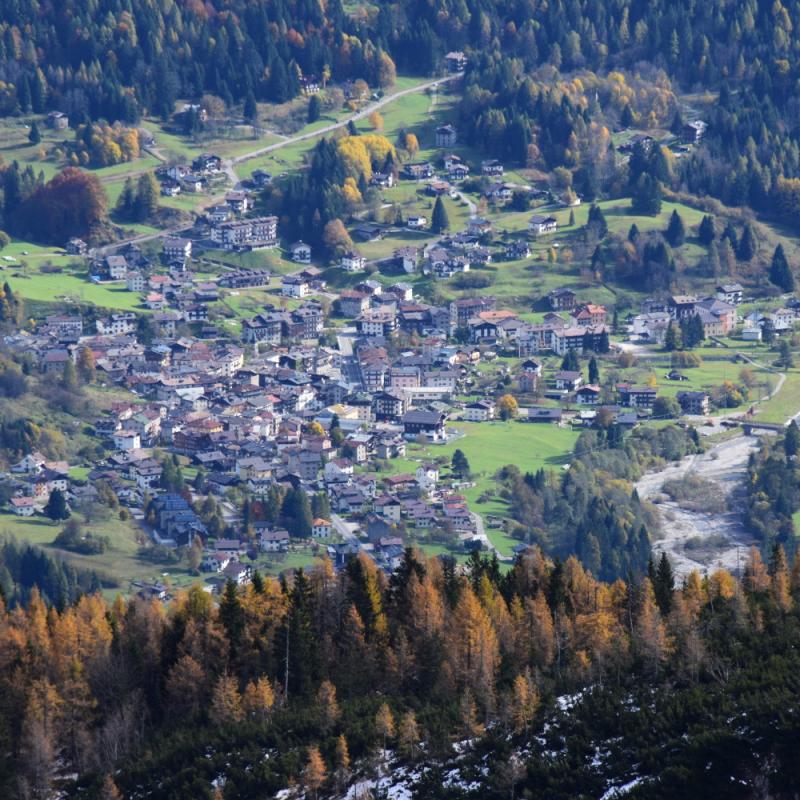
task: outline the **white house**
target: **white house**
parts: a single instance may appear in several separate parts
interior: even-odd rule
[[[555,217],[535,214],[528,219],[528,232],[534,236],[539,236],[557,232],[557,221]]]
[[[302,241],[294,242],[290,247],[290,255],[293,262],[308,264],[311,260],[311,247]]]
[[[303,277],[289,275],[282,278],[282,295],[295,298],[304,298],[309,292],[309,284]]]
[[[112,433],[112,438],[114,446],[117,450],[128,451],[141,448],[141,440],[138,432],[129,430],[119,430]]]
[[[494,413],[495,409],[493,403],[489,401],[476,401],[465,406],[464,413],[464,420],[472,422],[482,422],[490,420],[494,418]]]
[[[342,255],[340,264],[341,268],[347,272],[353,272],[364,271],[366,264],[366,260],[364,256],[355,251],[348,251]]]
[[[439,480],[439,469],[434,463],[426,463],[416,468],[415,475],[418,484],[425,492],[429,491],[435,488]]]
[[[428,223],[427,217],[420,215],[415,216],[411,216],[407,218],[407,226],[409,229],[416,230],[424,229]]]
[[[331,537],[333,529],[330,521],[322,518],[317,518],[313,520],[312,527],[312,537],[317,538],[326,539]]]
[[[288,532],[284,530],[277,530],[273,531],[263,531],[260,536],[260,549],[264,552],[279,552],[288,550],[290,538]]]

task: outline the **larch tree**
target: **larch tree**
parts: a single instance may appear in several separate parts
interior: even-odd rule
[[[334,726],[339,718],[341,713],[337,700],[337,695],[336,688],[330,680],[323,680],[316,694],[317,712],[319,717],[321,730],[326,733],[330,731]]]
[[[270,680],[263,676],[248,683],[242,696],[242,706],[245,714],[248,718],[263,722],[269,718],[275,703],[275,694]]]
[[[375,719],[375,724],[376,732],[382,743],[382,749],[385,753],[388,740],[394,737],[395,733],[395,728],[394,717],[387,703],[383,703],[376,714]]]
[[[412,761],[416,758],[421,737],[418,723],[414,711],[408,710],[402,717],[399,724],[397,736],[399,752],[406,758]]]
[[[241,695],[238,688],[236,678],[230,674],[226,673],[221,675],[214,687],[212,694],[211,706],[209,715],[214,723],[221,726],[241,722],[244,717]]]
[[[335,757],[335,781],[337,791],[341,792],[344,788],[348,781],[350,776],[350,768],[351,762],[348,744],[345,736],[341,733],[337,738],[336,742]]]
[[[302,778],[303,784],[312,797],[317,798],[319,790],[324,784],[327,777],[327,771],[325,763],[317,746],[311,746],[308,750],[308,756],[306,764],[303,770]]]

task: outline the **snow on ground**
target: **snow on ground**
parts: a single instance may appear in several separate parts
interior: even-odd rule
[[[638,785],[643,781],[638,777],[621,786],[609,788],[601,797],[600,800],[615,800],[624,797]]]

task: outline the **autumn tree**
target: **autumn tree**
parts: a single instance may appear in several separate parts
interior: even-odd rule
[[[382,131],[384,126],[384,121],[382,116],[377,110],[370,113],[369,117],[369,121],[370,125],[374,130],[378,131]]]
[[[244,710],[242,704],[242,700],[235,677],[226,673],[220,676],[213,689],[209,715],[214,723],[221,726],[239,722],[244,718]]]
[[[78,352],[76,364],[76,368],[81,380],[85,383],[93,383],[96,376],[95,361],[93,351],[88,347],[82,347]]]
[[[513,684],[511,696],[509,700],[510,708],[510,718],[515,733],[519,734],[527,731],[540,705],[540,700],[538,691],[529,671],[524,674],[517,675]]]
[[[394,737],[395,733],[395,728],[394,717],[387,703],[383,703],[376,714],[375,719],[375,723],[376,731],[382,742],[382,750],[386,752],[387,740]]]
[[[317,709],[320,721],[320,727],[322,731],[327,733],[332,729],[341,714],[337,699],[336,687],[328,680],[324,680],[320,685],[316,695]]]
[[[399,753],[405,758],[412,761],[416,758],[421,737],[419,727],[414,712],[409,709],[401,718],[398,728],[397,736]]]
[[[518,403],[515,397],[509,394],[505,394],[498,400],[497,407],[500,419],[505,420],[509,420],[515,418],[518,413]]]
[[[340,219],[334,219],[326,223],[323,234],[323,241],[328,252],[331,258],[335,259],[353,248],[353,242],[344,225]]]
[[[324,784],[327,776],[327,772],[325,764],[318,747],[314,746],[308,748],[308,758],[304,768],[302,777],[305,788],[314,798],[318,798],[318,793],[320,789]]]
[[[335,757],[335,781],[337,791],[341,792],[344,788],[350,776],[350,767],[351,761],[347,741],[344,735],[340,734],[337,738],[336,742]]]

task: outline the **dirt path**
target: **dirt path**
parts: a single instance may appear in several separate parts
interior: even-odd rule
[[[748,549],[755,541],[743,526],[745,494],[744,480],[749,456],[759,448],[759,437],[742,435],[716,445],[703,454],[689,457],[658,472],[645,474],[635,485],[641,498],[659,501],[662,496],[661,488],[665,481],[696,474],[713,483],[726,503],[727,511],[720,513],[703,513],[683,509],[672,501],[658,502],[662,525],[660,537],[653,542],[654,556],[659,557],[661,552],[666,552],[677,576],[683,576],[696,569],[702,574],[723,567],[735,573],[740,563],[744,563]],[[715,539],[706,546],[686,548],[686,542],[691,539],[697,541],[708,540],[712,535]]]

